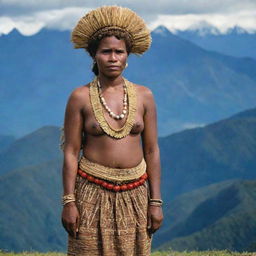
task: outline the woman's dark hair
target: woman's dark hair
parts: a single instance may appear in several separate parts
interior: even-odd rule
[[[128,55],[130,54],[132,43],[130,36],[125,32],[117,30],[110,30],[105,32],[103,33],[105,34],[100,34],[95,38],[91,39],[88,46],[88,51],[91,57],[94,59],[95,56],[100,43],[103,38],[106,37],[114,36],[119,40],[124,40],[125,42],[126,48]],[[97,63],[94,63],[92,69],[93,73],[97,76],[99,73]]]

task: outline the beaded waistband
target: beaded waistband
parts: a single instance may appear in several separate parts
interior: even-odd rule
[[[98,178],[110,181],[119,183],[120,182],[134,180],[140,178],[146,171],[146,163],[143,157],[142,161],[136,166],[131,168],[115,168],[107,167],[103,165],[96,163],[92,162],[83,156],[82,156],[79,162],[79,169],[87,173],[88,174]]]
[[[146,172],[138,179],[132,182],[124,183],[125,184],[113,183],[109,182],[93,176],[89,175],[85,172],[79,169],[78,170],[78,174],[82,177],[86,179],[90,182],[94,183],[103,187],[109,190],[116,191],[114,192],[130,190],[144,184],[144,183],[148,177],[147,173]]]

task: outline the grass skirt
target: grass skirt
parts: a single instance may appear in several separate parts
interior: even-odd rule
[[[116,192],[108,190],[77,175],[75,187],[76,202],[80,216],[80,224],[79,228],[78,239],[75,239],[70,236],[68,238],[68,256],[150,256],[152,236],[150,237],[147,231],[147,213],[149,193],[149,189],[147,181],[141,185],[131,190]],[[112,174],[116,172],[120,176],[121,173],[127,175],[127,169],[116,169],[112,168]],[[138,166],[133,168],[129,168],[130,175],[133,170],[138,171]],[[105,168],[101,164],[94,167],[97,168]]]

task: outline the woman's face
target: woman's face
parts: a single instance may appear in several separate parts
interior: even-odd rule
[[[117,39],[114,35],[109,37],[105,37],[101,40],[95,56],[95,60],[97,64],[99,72],[99,75],[104,75],[108,77],[115,77],[120,76],[125,67],[128,55],[126,48],[125,40],[121,40]]]

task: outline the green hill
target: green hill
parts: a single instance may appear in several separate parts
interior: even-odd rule
[[[225,249],[241,251],[247,250],[256,240],[256,180],[246,181],[234,180],[215,184],[187,193],[177,198],[167,206],[165,218],[167,219],[164,229],[160,230],[155,240],[155,244],[159,249],[188,250],[221,250]]]
[[[256,174],[256,108],[239,113],[227,119],[222,120],[206,126],[202,128],[198,128],[187,130],[159,139],[161,154],[162,176],[162,186],[169,189],[163,189],[163,195],[165,200],[169,200],[170,196],[172,199],[178,195],[209,184],[235,178],[242,179],[256,179]]]
[[[0,135],[0,153],[10,145],[15,139],[13,136],[8,136]]]
[[[19,251],[32,250],[44,251],[55,250],[64,250],[66,234],[62,228],[60,218],[61,208],[60,200],[62,192],[61,189],[61,158],[38,165],[32,166],[21,169],[17,169],[0,177],[0,207],[1,211],[0,226],[0,249]]]
[[[52,126],[45,126],[21,138],[14,141],[0,153],[0,175],[10,171],[13,169],[20,168],[43,163],[43,162],[51,160],[61,156],[59,148],[59,143],[60,131],[58,127]]]

